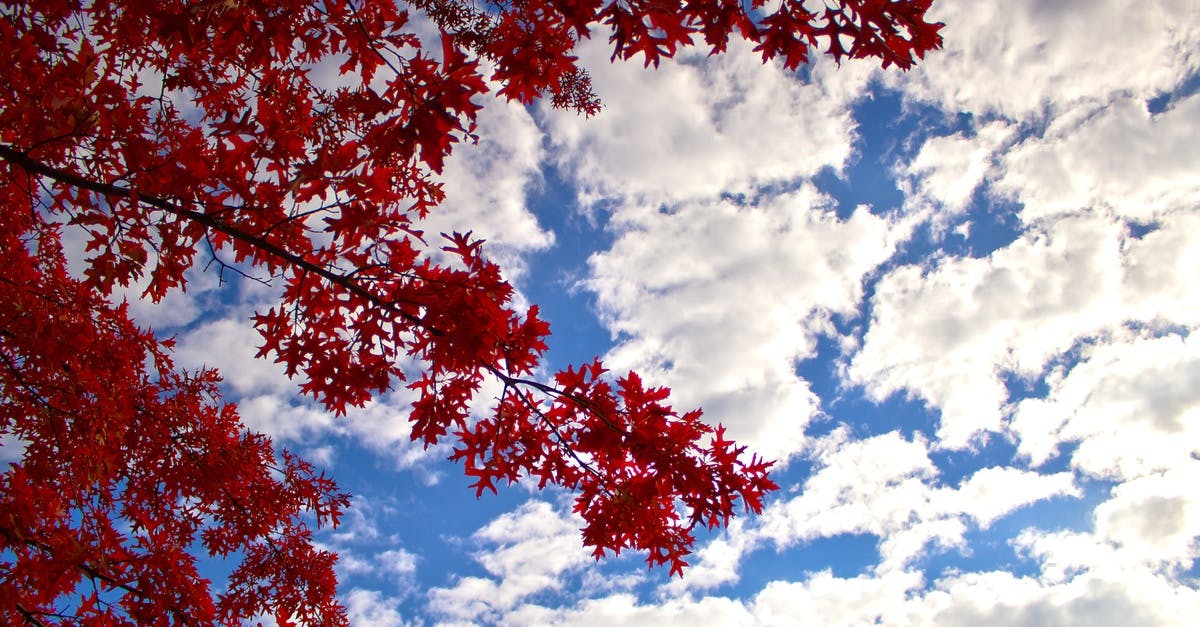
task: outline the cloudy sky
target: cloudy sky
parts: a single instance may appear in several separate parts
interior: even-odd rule
[[[405,393],[392,394],[338,422],[305,400],[271,363],[251,359],[259,340],[246,321],[264,295],[216,285],[216,276],[197,274],[188,295],[134,308],[141,318],[178,337],[181,364],[219,366],[248,423],[327,467],[356,498],[342,528],[318,536],[341,555],[342,594],[356,624],[768,625],[772,624],[1107,625],[1195,624],[1200,610],[1200,340],[1189,335],[1200,323],[1200,0],[936,0],[934,16],[945,23],[946,48],[906,74],[879,71],[874,63],[818,63],[798,73],[763,64],[744,46],[716,59],[691,53],[650,72],[637,63],[610,65],[602,37],[582,50],[607,108],[595,118],[490,101],[481,116],[480,144],[459,150],[446,173],[449,201],[428,229],[475,229],[529,302],[539,302],[552,325],[552,369],[601,355],[613,370],[638,369],[648,380],[673,387],[677,407],[701,406],[756,451],[779,460],[776,492],[763,513],[703,538],[683,580],[648,570],[637,553],[595,563],[582,546],[568,495],[519,486],[476,500],[445,450],[409,445]]]

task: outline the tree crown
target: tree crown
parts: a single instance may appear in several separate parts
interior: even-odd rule
[[[185,272],[202,261],[279,284],[280,300],[252,320],[264,340],[258,355],[279,361],[307,394],[338,415],[399,384],[417,392],[410,416],[413,438],[430,445],[449,437],[478,494],[526,476],[574,490],[585,542],[598,557],[630,548],[646,552],[648,562],[681,574],[697,528],[725,525],[738,509],[760,511],[771,467],[692,412],[675,412],[665,389],[646,385],[636,373],[610,377],[599,360],[537,379],[549,329],[534,307],[518,311],[511,287],[471,233],[425,234],[420,222],[444,197],[438,178],[455,143],[473,139],[478,99],[489,91],[527,105],[540,98],[591,115],[601,106],[573,51],[596,28],[608,33],[615,60],[641,57],[648,66],[702,41],[715,55],[735,36],[753,41],[762,57],[795,69],[818,46],[837,59],[871,57],[905,69],[940,44],[939,25],[924,21],[931,0],[840,0],[814,12],[798,1],[766,2],[629,0],[412,1],[411,14],[390,0],[134,1],[115,3],[41,0],[6,4],[0,11],[0,267],[0,430],[25,442],[25,453],[0,478],[0,614],[7,622],[233,622],[268,613],[283,623],[345,623],[335,596],[334,555],[314,548],[304,516],[314,514],[317,526],[336,523],[348,497],[311,465],[245,429],[211,371],[181,372],[171,363],[169,342],[140,327],[107,298],[117,286],[145,284],[143,297],[156,300],[186,285]],[[207,554],[238,559],[225,591],[214,598],[190,551],[197,538]],[[63,228],[85,229],[87,262],[81,279],[69,275],[59,235]],[[472,421],[467,409],[488,376],[504,386],[488,417]],[[440,33],[432,51],[415,35],[417,19],[428,19]]]

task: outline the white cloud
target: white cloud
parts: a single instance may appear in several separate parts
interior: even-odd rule
[[[860,440],[848,440],[844,429],[824,438],[816,454],[820,467],[805,481],[798,496],[768,506],[755,533],[782,546],[848,533],[873,535],[880,538],[880,572],[899,569],[923,554],[927,546],[962,547],[968,518],[984,529],[998,519],[1026,505],[1055,496],[1078,496],[1070,472],[1044,476],[1033,472],[1004,467],[986,467],[965,478],[957,488],[935,485],[939,471],[928,456],[927,445],[922,439],[905,440],[896,431]]]
[[[748,192],[758,185],[788,181],[814,174],[826,166],[838,169],[849,158],[853,125],[849,112],[849,104],[863,93],[873,72],[871,64],[845,64],[839,72],[829,62],[815,64],[812,83],[805,86],[775,64],[763,65],[747,45],[731,41],[730,53],[706,59],[703,52],[688,51],[652,72],[635,63],[607,63],[610,53],[603,34],[597,33],[580,51],[606,109],[590,120],[568,112],[548,112],[544,119],[558,162],[575,177],[585,201],[609,197],[633,198],[651,205],[715,196],[722,192]]]
[[[438,458],[445,458],[449,449],[443,442],[426,449],[423,442],[415,442],[411,440],[412,424],[410,420],[411,404],[417,394],[405,387],[400,388],[383,394],[368,402],[363,407],[349,409],[345,417],[337,422],[340,431],[354,436],[362,445],[385,459],[391,459],[396,469],[421,469],[422,465]],[[437,482],[434,476],[426,476],[427,482]]]
[[[974,627],[980,625],[1033,627],[1056,626],[1119,627],[1130,625],[1184,626],[1192,624],[1200,593],[1147,572],[1131,572],[1118,579],[1083,574],[1064,582],[1049,582],[1000,571],[957,574],[937,581],[928,590],[920,573],[909,571],[841,578],[824,571],[810,574],[799,581],[772,581],[748,601],[722,597],[674,598],[655,604],[640,604],[635,596],[622,594],[587,600],[568,608],[550,608],[528,605],[511,614],[501,624],[578,625],[642,625],[685,626],[701,624],[780,626],[802,624],[928,626]]]
[[[415,394],[400,382],[394,390],[379,395],[360,408],[349,408],[345,417],[338,419],[310,398],[300,396],[297,382],[287,377],[282,366],[269,358],[254,358],[262,339],[248,318],[230,312],[250,310],[248,305],[228,309],[227,316],[197,325],[179,338],[175,353],[176,364],[185,368],[209,367],[218,369],[229,392],[229,400],[236,400],[243,422],[251,429],[284,441],[311,444],[315,438],[335,433],[352,436],[367,448],[392,461],[397,469],[419,469],[432,459],[446,456],[446,446],[442,444],[426,449],[422,443],[412,441],[409,415]],[[490,400],[495,383],[488,381],[472,406],[474,412],[482,411]],[[426,473],[425,480],[436,483],[436,476]]]
[[[944,110],[999,114],[1016,120],[1039,116],[1047,109],[1055,113],[1077,106],[1089,107],[1104,103],[1121,93],[1145,100],[1173,88],[1200,66],[1200,58],[1193,53],[1200,45],[1200,23],[1193,17],[1200,13],[1198,0],[1012,0],[1004,2],[982,2],[978,0],[940,0],[932,5],[931,18],[944,22],[945,49],[931,54],[909,74],[889,73],[886,79],[915,97],[939,104]]]
[[[225,384],[238,396],[268,393],[289,393],[295,390],[295,384],[286,376],[283,366],[270,359],[256,359],[255,355],[263,340],[247,317],[235,316],[208,321],[193,328],[179,338],[175,353],[176,362],[182,367],[193,368],[204,366],[215,368],[221,373]]]
[[[28,445],[27,441],[19,437],[7,432],[0,432],[0,465],[4,466],[4,471],[8,470],[8,466],[23,459],[25,450]]]
[[[849,440],[847,430],[841,429],[821,440],[816,456],[821,466],[804,482],[799,496],[769,505],[761,518],[762,534],[783,546],[820,537],[830,537],[845,533],[865,533],[881,536],[891,535],[909,525],[915,513],[926,506],[937,470],[928,456],[925,442],[905,440],[897,431],[861,440]]]
[[[721,534],[697,550],[688,560],[689,567],[681,578],[673,578],[660,588],[661,592],[670,597],[676,597],[694,590],[709,590],[728,583],[739,581],[740,575],[739,567],[743,556],[758,546],[761,539],[759,534],[747,530],[746,518],[735,518]]]
[[[550,246],[554,240],[553,234],[541,228],[536,217],[526,206],[529,191],[541,182],[542,134],[524,107],[495,98],[480,99],[484,107],[478,114],[478,144],[458,144],[447,161],[443,177],[446,200],[418,224],[434,252],[442,245],[438,233],[471,230],[475,237],[488,240],[484,252],[500,264],[509,279],[518,278],[524,271],[524,255]]]
[[[392,577],[405,581],[416,572],[418,559],[417,555],[403,548],[384,550],[375,554],[374,558],[379,567],[380,571]]]
[[[949,512],[962,512],[970,515],[981,528],[987,528],[994,522],[1021,506],[1058,495],[1081,496],[1079,490],[1075,487],[1072,473],[1064,472],[1046,475],[1034,471],[1008,467],[987,467],[978,471],[962,482],[957,490],[940,490],[938,497],[944,498],[941,508]]]
[[[924,211],[937,211],[933,221],[940,226],[948,219],[966,211],[975,191],[995,169],[994,154],[1012,138],[1014,129],[1004,122],[992,122],[970,132],[926,139],[916,156],[907,162],[897,164],[897,173],[906,197],[906,205],[915,210]]]
[[[504,624],[517,625],[557,625],[610,627],[656,625],[672,625],[689,626],[699,625],[748,626],[756,624],[753,617],[739,600],[717,597],[706,597],[698,601],[672,599],[656,605],[641,605],[635,595],[617,594],[602,598],[586,600],[573,608],[559,608],[553,609],[531,605],[523,606],[505,618]]]
[[[1008,246],[982,259],[944,258],[927,268],[904,265],[881,279],[871,300],[872,319],[861,349],[851,360],[846,374],[851,382],[860,384],[877,400],[902,391],[920,398],[941,411],[940,446],[962,448],[985,432],[1001,432],[1008,394],[1001,375],[1007,372],[1030,378],[1041,374],[1046,365],[1081,339],[1119,331],[1125,323],[1166,321],[1190,326],[1200,322],[1200,292],[1191,276],[1200,252],[1200,242],[1189,236],[1200,226],[1200,215],[1176,212],[1162,217],[1159,229],[1139,239],[1131,236],[1122,222],[1095,215],[1066,218],[1041,229],[1033,229]]]
[[[671,596],[738,581],[740,561],[745,554],[769,542],[781,548],[800,545],[797,550],[803,551],[805,542],[847,534],[876,536],[882,560],[871,569],[880,576],[905,571],[911,564],[931,550],[967,549],[964,538],[971,522],[982,530],[1023,506],[1054,497],[1076,497],[1080,494],[1069,471],[1050,475],[1009,467],[985,467],[964,478],[957,487],[938,485],[939,471],[929,456],[927,445],[920,437],[908,441],[895,431],[863,439],[852,440],[844,427],[812,444],[817,468],[799,488],[797,496],[769,504],[761,517],[738,523],[697,552],[698,561],[685,578],[662,587]]]
[[[1010,427],[1018,437],[1019,452],[1038,465],[1055,455],[1064,443],[1079,443],[1071,456],[1072,466],[1091,475],[1120,481],[1166,472],[1190,463],[1200,444],[1200,342],[1193,336],[1168,335],[1161,337],[1132,337],[1127,340],[1083,348],[1079,363],[1067,371],[1060,368],[1050,378],[1047,397],[1024,400],[1016,407]]]
[[[879,576],[861,576],[847,579],[835,577],[828,571],[810,574],[804,581],[775,581],[767,584],[753,599],[752,606],[757,625],[791,625],[818,622],[831,625],[904,624],[904,604],[907,593],[923,583],[921,575],[910,572],[894,572]]]
[[[1200,555],[1200,500],[1195,497],[1194,487],[1200,476],[1200,465],[1194,462],[1185,467],[1175,469],[1166,475],[1145,477],[1124,483],[1115,488],[1113,498],[1097,507],[1095,513],[1098,535],[1149,562],[1171,563],[1186,567]]]
[[[1115,579],[1083,575],[1062,583],[1047,583],[1032,578],[1018,577],[1006,572],[969,573],[938,582],[937,590],[920,599],[917,624],[963,626],[992,625],[1032,627],[1046,625],[1064,626],[1183,625],[1191,624],[1198,597],[1195,590],[1176,585],[1145,572],[1128,572]]]
[[[461,577],[453,587],[429,590],[429,609],[444,620],[494,622],[524,599],[540,591],[562,589],[566,573],[578,570],[593,561],[580,542],[579,528],[581,521],[558,511],[547,502],[530,500],[512,512],[500,516],[471,536],[474,541],[487,547],[474,555],[491,577]]]
[[[309,403],[297,400],[283,393],[268,393],[242,397],[237,399],[239,414],[246,427],[252,431],[263,433],[277,439],[288,442],[305,442],[336,430],[336,424],[333,415]]]
[[[262,339],[248,318],[232,314],[227,317],[213,319],[195,326],[179,336],[174,355],[177,366],[186,369],[205,367],[216,369],[222,377],[228,400],[236,401],[243,423],[250,429],[281,440],[296,442],[306,441],[337,429],[333,416],[306,399],[299,399],[297,384],[286,376],[283,366],[268,358],[254,358]]]
[[[353,627],[398,627],[412,623],[404,621],[399,610],[399,600],[385,597],[377,591],[356,588],[351,590],[343,597],[350,623]]]
[[[1003,157],[1003,175],[997,183],[997,190],[1023,203],[1022,219],[1029,222],[1057,214],[1108,209],[1134,220],[1148,223],[1170,209],[1200,206],[1200,127],[1200,95],[1193,96],[1152,117],[1143,102],[1132,98],[1119,98],[1087,118],[1053,123],[1042,136],[1027,139]]]
[[[138,281],[126,288],[117,287],[112,297],[114,301],[124,300],[129,306],[129,315],[140,325],[152,328],[161,335],[164,330],[185,326],[197,320],[203,313],[208,301],[221,289],[221,277],[219,271],[215,269],[205,271],[202,264],[190,268],[184,275],[187,282],[185,289],[173,289],[163,299],[156,303],[140,298],[148,285],[150,277],[148,273]]]
[[[587,286],[595,292],[604,318],[619,342],[605,359],[614,370],[636,369],[656,383],[671,386],[678,407],[704,406],[709,419],[725,422],[733,436],[768,457],[785,457],[800,450],[805,426],[818,409],[818,401],[803,378],[795,373],[797,362],[813,356],[819,335],[834,334],[829,316],[854,316],[862,296],[862,278],[891,254],[905,229],[862,208],[840,220],[810,185],[793,192],[770,197],[750,206],[726,201],[688,202],[669,212],[625,210],[618,237],[610,249],[593,255]]]

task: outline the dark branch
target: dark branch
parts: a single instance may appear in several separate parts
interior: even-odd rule
[[[132,189],[91,180],[70,172],[59,169],[31,158],[26,154],[8,145],[0,144],[0,157],[34,174],[45,176],[63,183],[108,196],[135,199],[139,202],[189,220],[253,246],[288,263],[294,267],[319,276],[357,296],[377,305],[393,310],[405,320],[426,330],[436,337],[445,333],[430,326],[420,318],[400,309],[397,301],[386,301],[366,289],[346,276],[322,267],[263,238],[246,233],[205,213],[183,207],[165,198],[137,193]]]

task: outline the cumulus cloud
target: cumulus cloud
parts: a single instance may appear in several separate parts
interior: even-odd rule
[[[735,582],[740,578],[739,564],[744,555],[769,543],[781,548],[803,545],[812,540],[848,534],[874,536],[878,542],[882,561],[870,569],[884,579],[891,573],[904,572],[931,550],[967,549],[964,538],[972,524],[982,530],[1018,509],[1049,498],[1080,496],[1071,472],[1043,474],[1015,467],[987,466],[964,478],[956,487],[940,483],[940,471],[929,456],[928,444],[919,437],[908,440],[895,431],[863,439],[852,439],[844,427],[812,444],[817,468],[796,490],[796,496],[770,504],[760,518],[734,525],[698,552],[699,561],[685,579],[671,582],[662,589],[673,596]]]
[[[924,141],[915,157],[908,161],[897,164],[897,173],[905,193],[906,203],[912,211],[934,212],[933,221],[940,226],[950,219],[967,211],[974,193],[996,169],[995,158],[996,151],[1013,137],[1014,131],[1011,125],[1001,122],[992,122],[970,132],[930,138]]]
[[[930,55],[909,74],[890,73],[886,79],[913,97],[934,103],[946,111],[995,114],[1014,119],[1038,117],[1047,109],[1055,113],[1078,107],[1087,109],[1107,102],[1117,95],[1128,95],[1145,100],[1171,90],[1200,67],[1195,51],[1200,45],[1200,23],[1190,18],[1200,12],[1198,0],[1082,0],[981,2],[977,0],[940,0],[933,5],[931,17],[944,23],[945,49]]]
[[[965,447],[984,432],[1001,432],[1008,394],[1003,375],[1010,372],[1025,377],[1038,377],[1051,360],[1071,349],[1079,340],[1118,330],[1130,322],[1150,323],[1161,320],[1193,326],[1198,320],[1200,295],[1189,270],[1200,252],[1200,243],[1186,235],[1200,226],[1200,215],[1184,211],[1163,216],[1158,230],[1136,238],[1122,221],[1095,215],[1064,218],[1042,229],[1031,229],[1010,245],[984,258],[944,258],[926,267],[915,265],[899,267],[879,280],[871,300],[872,318],[861,349],[850,361],[846,376],[879,400],[899,391],[920,398],[940,411],[939,445],[954,448]]]
[[[413,623],[404,620],[399,610],[399,603],[396,599],[385,597],[379,591],[360,589],[351,589],[344,597],[344,602],[351,625],[355,627],[399,627]]]
[[[902,568],[932,545],[948,548],[962,546],[967,519],[983,529],[1020,507],[1055,496],[1078,496],[1070,472],[1045,475],[1009,467],[985,467],[966,478],[956,487],[938,486],[939,471],[928,455],[927,445],[920,437],[908,441],[895,432],[860,440],[850,440],[842,429],[823,439],[816,455],[821,467],[805,481],[798,496],[772,505],[764,513],[759,534],[783,546],[814,539],[848,533],[879,536],[882,559],[877,568],[887,571]]]
[[[1062,583],[1049,583],[1000,571],[964,574],[939,582],[936,590],[919,599],[915,614],[920,617],[916,624],[968,626],[981,624],[1012,626],[1057,625],[1065,626],[1174,625],[1190,625],[1197,597],[1195,591],[1147,573],[1130,572],[1114,579],[1083,575]]]
[[[594,118],[585,120],[568,112],[548,112],[543,119],[559,165],[573,176],[585,201],[603,198],[632,198],[652,205],[715,196],[722,192],[745,193],[757,186],[809,176],[828,166],[839,170],[849,156],[854,124],[849,113],[850,104],[864,93],[874,69],[867,63],[849,63],[836,72],[833,63],[821,62],[815,66],[810,84],[805,85],[775,64],[763,65],[746,44],[731,42],[731,54],[706,59],[703,52],[689,51],[651,73],[635,63],[608,64],[609,51],[603,36],[594,36],[580,53],[607,108]]]
[[[440,444],[429,448],[412,441],[409,414],[415,394],[404,386],[382,394],[358,408],[350,408],[345,417],[339,419],[309,398],[299,396],[297,383],[286,376],[281,365],[268,358],[254,358],[261,338],[246,317],[231,315],[196,325],[180,337],[175,352],[177,364],[188,369],[203,367],[215,368],[221,373],[230,400],[237,400],[240,417],[249,429],[269,435],[287,444],[298,443],[311,444],[316,438],[338,434],[352,437],[365,447],[391,461],[396,469],[417,469],[428,483],[436,482],[437,476],[426,468],[429,462],[446,455],[446,447]],[[482,411],[494,389],[486,387],[473,407],[474,411]],[[247,307],[235,307],[230,310],[247,311]]]
[[[912,572],[894,572],[879,576],[861,576],[847,579],[835,577],[827,571],[811,574],[806,580],[792,582],[778,581],[769,583],[755,596],[750,606],[757,624],[778,625],[805,623],[817,621],[833,624],[854,625],[902,622],[904,601],[907,593],[923,583],[920,575]]]
[[[491,577],[460,577],[453,587],[434,588],[429,591],[429,609],[445,621],[472,621],[495,622],[529,596],[542,591],[562,589],[564,575],[592,562],[591,556],[582,547],[578,530],[580,521],[559,511],[544,501],[530,500],[512,512],[502,515],[480,529],[472,536],[472,540],[484,547],[474,557]]]
[[[831,315],[854,317],[861,297],[863,277],[891,254],[903,229],[861,208],[842,220],[810,185],[793,192],[773,196],[751,205],[726,201],[686,202],[670,212],[627,211],[614,246],[591,257],[588,287],[596,293],[600,310],[619,343],[608,355],[608,364],[615,369],[635,368],[672,387],[675,402],[681,406],[703,405],[710,418],[726,422],[733,434],[766,456],[785,457],[799,450],[805,426],[818,409],[818,402],[806,381],[795,372],[797,362],[813,355],[818,337],[832,333]]]
[[[554,240],[553,234],[543,229],[526,204],[529,192],[541,183],[542,133],[524,107],[494,97],[479,101],[484,106],[478,114],[478,143],[457,145],[442,175],[447,199],[418,225],[433,249],[440,247],[438,233],[471,230],[474,236],[487,240],[486,253],[502,265],[509,279],[518,279],[525,270],[524,255],[550,246]]]
[[[382,572],[394,578],[406,580],[414,574],[417,568],[417,555],[403,548],[396,548],[383,551],[375,554],[375,560]]]
[[[268,359],[256,359],[255,355],[263,341],[246,314],[230,316],[206,321],[192,328],[179,337],[175,352],[176,361],[182,366],[188,368],[208,367],[217,369],[222,375],[226,386],[239,396],[272,393],[285,393],[293,391],[296,385],[286,376],[283,366]]]
[[[1125,340],[1085,347],[1078,364],[1068,370],[1059,366],[1049,377],[1049,393],[1043,398],[1025,399],[1017,405],[1010,427],[1018,438],[1018,452],[1040,465],[1057,454],[1066,443],[1078,443],[1070,458],[1074,467],[1093,476],[1117,480],[1127,480],[1167,472],[1190,463],[1200,446],[1200,343],[1192,336],[1166,335],[1160,337],[1133,334]]]
[[[589,599],[572,608],[549,608],[533,605],[523,606],[510,615],[512,625],[526,624],[610,627],[653,625],[687,625],[716,624],[732,626],[753,625],[753,617],[739,600],[719,597],[706,597],[698,601],[672,599],[659,604],[645,605],[640,603],[634,594],[618,594],[598,599]]]
[[[1009,467],[985,467],[963,481],[956,490],[941,489],[934,498],[935,503],[940,501],[938,509],[947,512],[961,512],[968,515],[982,528],[987,528],[994,522],[1021,506],[1043,499],[1060,495],[1077,496],[1081,494],[1074,484],[1072,473],[1065,472],[1044,474],[1034,471]]]
[[[1152,116],[1143,102],[1132,98],[1119,98],[1083,121],[1070,119],[1052,124],[1043,135],[1027,139],[1003,157],[1004,172],[997,184],[997,190],[1023,203],[1022,219],[1028,222],[1059,214],[1108,209],[1124,217],[1144,223],[1152,222],[1167,210],[1200,206],[1200,180],[1195,175],[1200,167],[1200,95],[1194,95],[1175,104],[1160,114]]]
[[[908,571],[843,578],[822,570],[795,581],[772,581],[750,599],[742,600],[715,596],[674,598],[658,603],[642,603],[633,595],[621,594],[583,601],[573,607],[552,608],[527,604],[511,614],[511,624],[576,625],[684,625],[706,624],[772,626],[803,624],[938,626],[969,627],[989,624],[1016,627],[1055,626],[1121,627],[1127,625],[1185,626],[1194,622],[1194,609],[1200,597],[1195,590],[1149,573],[1135,572],[1116,579],[1084,575],[1062,582],[1050,582],[1000,571],[958,574],[939,580],[927,590],[921,573]]]
[[[928,456],[926,444],[920,440],[906,440],[897,431],[861,440],[850,440],[847,430],[841,429],[821,440],[816,456],[822,466],[804,482],[799,496],[770,505],[762,517],[762,533],[784,546],[810,539],[848,533],[868,533],[879,536],[891,535],[909,525],[913,514],[927,502],[931,491],[931,483],[938,471]]]

